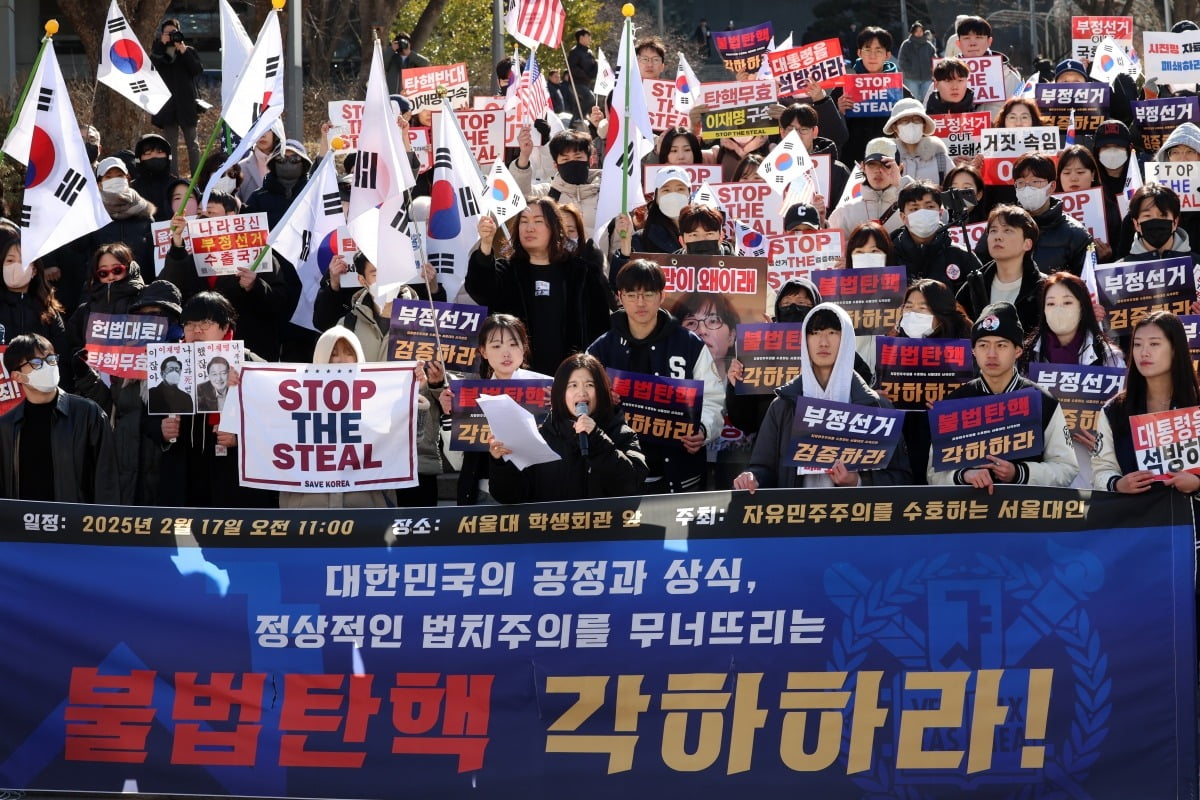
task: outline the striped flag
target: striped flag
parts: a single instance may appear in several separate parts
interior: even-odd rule
[[[597,47],[598,73],[595,84],[595,93],[597,97],[606,97],[615,88],[616,82],[616,77],[615,73],[601,49]]]
[[[549,99],[545,81],[536,60],[535,53],[531,50],[527,69],[521,74],[518,84],[517,95],[521,103],[523,103],[535,120],[544,118],[549,108]]]
[[[532,50],[539,43],[556,50],[562,43],[566,19],[566,14],[560,0],[513,0],[505,17],[505,27],[514,38]]]

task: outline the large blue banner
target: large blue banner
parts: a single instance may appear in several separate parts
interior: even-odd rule
[[[904,487],[854,490],[769,490],[508,507],[229,513],[183,509],[124,509],[0,502],[0,583],[7,601],[0,619],[0,789],[99,792],[130,786],[151,793],[343,798],[652,798],[671,797],[956,798],[1175,798],[1196,792],[1196,676],[1193,531],[1190,501],[1169,490],[1136,497],[1000,486],[992,496],[969,488]]]

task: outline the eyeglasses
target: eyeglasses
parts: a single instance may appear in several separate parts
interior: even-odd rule
[[[1014,184],[1016,189],[1030,188],[1041,189],[1047,187],[1050,181],[1039,179],[1033,180],[1017,180]]]
[[[642,64],[660,64],[665,63],[663,59],[654,55],[653,57],[638,57],[638,62]]]
[[[879,47],[875,47],[873,48],[861,48],[859,52],[868,54],[873,55],[885,55],[889,52],[887,49]]]
[[[56,354],[50,354],[43,357],[35,357],[27,360],[17,367],[18,370],[26,365],[30,365],[35,371],[42,369],[45,364],[56,366],[59,362],[59,356]]]
[[[210,330],[219,324],[214,321],[208,320],[206,321],[196,321],[188,322],[183,325],[185,332],[204,332]]]
[[[303,158],[298,155],[292,155],[290,156],[284,156],[279,159],[282,163],[291,164],[299,164],[303,162]]]
[[[725,321],[719,315],[709,315],[702,318],[688,316],[684,319],[682,324],[687,330],[696,331],[702,327],[709,330],[716,330],[726,325]]]
[[[623,300],[634,302],[651,302],[655,300],[660,296],[661,292],[655,291],[637,291],[633,292],[621,292],[620,294]]]
[[[110,275],[116,278],[120,278],[125,275],[127,269],[126,265],[118,264],[108,268],[97,269],[95,273],[96,277],[102,280],[108,278]]]

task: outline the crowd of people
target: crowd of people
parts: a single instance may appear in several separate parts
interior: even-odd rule
[[[1169,187],[1150,183],[1132,193],[1124,216],[1118,210],[1131,160],[1199,161],[1200,127],[1179,125],[1159,150],[1147,152],[1129,104],[1146,92],[1126,76],[1113,85],[1109,120],[1053,157],[1028,153],[1015,161],[1011,186],[985,183],[979,156],[950,156],[929,115],[986,110],[998,129],[1039,126],[1038,105],[1014,94],[1023,81],[1006,62],[1004,103],[974,103],[967,63],[952,56],[939,61],[919,22],[898,50],[906,89],[886,117],[848,116],[850,97],[812,82],[802,96],[779,98],[777,135],[732,136],[702,144],[699,108],[689,124],[662,131],[646,163],[658,165],[644,207],[620,216],[594,237],[607,119],[594,92],[596,65],[589,32],[577,30],[568,63],[575,89],[559,101],[575,124],[552,136],[542,124],[523,131],[506,160],[529,205],[503,231],[491,215],[478,222],[479,243],[459,269],[464,291],[450,299],[431,266],[401,296],[474,302],[490,311],[477,339],[482,379],[552,379],[550,409],[539,431],[562,460],[518,470],[504,441],[492,440],[487,453],[462,453],[447,448],[451,376],[437,361],[419,362],[419,486],[402,491],[280,495],[238,485],[237,436],[219,429],[216,413],[149,414],[150,394],[169,390],[99,373],[89,361],[84,333],[92,313],[155,315],[168,318],[170,342],[244,341],[245,360],[353,364],[387,359],[391,303],[378,304],[371,290],[377,268],[362,255],[333,258],[314,302],[313,331],[291,322],[302,288],[294,265],[273,253],[273,270],[199,277],[183,236],[186,217],[263,212],[274,227],[304,187],[319,158],[337,158],[344,203],[348,203],[353,159],[267,132],[238,166],[220,177],[205,207],[175,166],[178,133],[192,150],[196,122],[185,114],[155,121],[168,135],[146,133],[129,150],[105,150],[99,131],[85,130],[111,224],[28,266],[22,261],[20,226],[0,220],[0,326],[7,344],[2,360],[25,399],[0,419],[0,479],[7,497],[37,500],[216,507],[436,505],[439,474],[458,473],[457,503],[502,503],[719,489],[922,484],[1078,486],[1118,492],[1200,491],[1200,476],[1185,471],[1161,480],[1137,467],[1129,422],[1131,415],[1200,405],[1200,394],[1183,325],[1173,313],[1153,312],[1116,338],[1084,279],[1087,263],[1189,258],[1200,220]],[[734,345],[738,317],[721,294],[669,296],[663,268],[642,254],[731,255],[726,212],[698,199],[687,166],[716,165],[725,182],[760,181],[758,165],[793,130],[810,153],[832,156],[830,190],[783,210],[788,234],[838,228],[845,236],[844,268],[903,265],[909,278],[894,336],[970,340],[977,375],[950,394],[951,399],[1000,395],[1033,387],[1042,394],[1043,451],[1030,457],[954,471],[934,470],[926,412],[912,409],[890,462],[868,471],[838,462],[819,475],[790,465],[789,444],[798,397],[891,409],[893,400],[875,382],[873,337],[860,336],[845,309],[823,299],[814,280],[793,277],[775,292],[770,322],[804,324],[798,377],[769,396],[739,395],[734,388],[745,372]],[[614,370],[703,382],[695,431],[666,444],[634,433],[608,373]],[[1127,366],[1125,388],[1106,403],[1095,430],[1069,431],[1057,400],[1026,377],[1030,363]],[[857,30],[853,74],[897,72],[892,34],[872,25]],[[1099,186],[1107,208],[1106,242],[1095,240],[1054,194]],[[956,23],[954,48],[964,58],[993,55],[990,24],[969,15]],[[641,78],[661,79],[669,56],[660,40],[648,37],[635,46]],[[172,238],[160,271],[155,272],[151,222],[170,219]],[[1068,58],[1053,70],[1057,82],[1089,81],[1089,65]],[[392,71],[423,63],[406,36],[393,44]],[[974,248],[956,242],[950,223],[987,225]],[[155,47],[164,59],[187,61],[187,50],[166,53],[179,22],[170,20]],[[213,383],[238,385],[237,370],[222,360]],[[397,97],[398,126],[417,124],[404,97]],[[842,197],[855,165],[862,165],[861,191]],[[214,153],[197,184],[202,187],[223,157]],[[1195,87],[1158,86],[1159,97],[1195,91]],[[430,192],[428,177],[413,190],[414,204]],[[164,387],[180,367],[163,363]]]

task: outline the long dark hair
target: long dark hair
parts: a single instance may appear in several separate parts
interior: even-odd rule
[[[1027,337],[1023,353],[1031,355],[1036,344],[1043,359],[1048,352],[1048,338],[1055,335],[1045,323],[1045,307],[1046,295],[1051,287],[1061,285],[1068,289],[1080,305],[1080,321],[1079,328],[1092,337],[1094,351],[1101,365],[1109,358],[1115,348],[1111,342],[1102,331],[1092,311],[1092,300],[1088,289],[1084,281],[1070,272],[1060,271],[1049,276],[1043,281],[1038,294],[1038,325]],[[1188,352],[1185,335],[1184,353]]]
[[[907,288],[904,298],[905,303],[913,292],[920,292],[936,322],[933,335],[939,338],[952,338],[961,339],[970,337],[972,323],[962,306],[958,304],[955,294],[943,283],[935,279],[917,279]]]
[[[587,353],[576,353],[563,360],[555,372],[551,390],[551,410],[556,418],[564,421],[574,418],[574,410],[567,407],[565,399],[566,390],[572,374],[580,368],[589,371],[595,383],[596,397],[596,408],[589,414],[599,422],[610,419],[614,412],[611,385],[605,369],[598,359]]]
[[[88,282],[89,287],[100,284],[95,275],[99,267],[99,261],[103,255],[111,255],[120,263],[126,267],[126,272],[118,282],[128,281],[132,276],[132,266],[134,262],[133,252],[124,242],[110,242],[99,246],[93,254],[90,260],[90,270]]]
[[[1146,316],[1133,327],[1130,338],[1131,343],[1139,330],[1150,325],[1158,327],[1166,336],[1172,348],[1172,360],[1170,373],[1172,382],[1172,407],[1185,408],[1200,405],[1200,386],[1191,360],[1186,331],[1182,323],[1176,315],[1165,311],[1156,311]],[[1131,350],[1126,376],[1125,389],[1113,398],[1113,403],[1126,417],[1147,411],[1148,386],[1145,378],[1138,369]]]
[[[694,164],[702,164],[702,148],[699,140],[694,133],[681,125],[664,131],[657,156],[658,164],[668,164],[667,158],[676,138],[683,137],[688,143],[692,151]]]
[[[494,333],[498,332],[502,335],[506,332],[511,334],[523,351],[521,367],[525,367],[532,352],[529,336],[525,324],[518,318],[509,314],[498,313],[489,315],[482,324],[479,334],[478,343],[479,356],[481,361],[480,370],[481,377],[486,379],[492,377],[493,371],[484,354],[488,342]]]
[[[1077,161],[1092,173],[1092,187],[1099,185],[1100,168],[1090,150],[1082,145],[1077,144],[1066,147],[1059,153],[1056,171],[1057,191],[1063,191],[1061,184],[1061,177],[1063,170],[1073,162]]]
[[[42,274],[40,259],[32,264],[33,271],[29,285],[26,290],[26,295],[34,300],[39,309],[39,323],[49,326],[55,317],[64,313],[64,307],[56,296],[54,287],[45,280]],[[21,247],[21,230],[9,222],[0,223],[0,263],[5,258],[12,247]],[[10,337],[20,333],[19,331],[9,331]]]
[[[548,246],[548,257],[550,263],[557,263],[566,259],[572,255],[566,248],[566,238],[558,203],[550,198],[543,197],[529,202],[526,211],[522,211],[517,218],[517,227],[519,231],[519,220],[529,209],[536,208],[540,209],[550,231],[550,240]],[[529,261],[529,255],[521,243],[519,235],[515,235],[512,241],[514,249],[514,258],[519,257]]]

